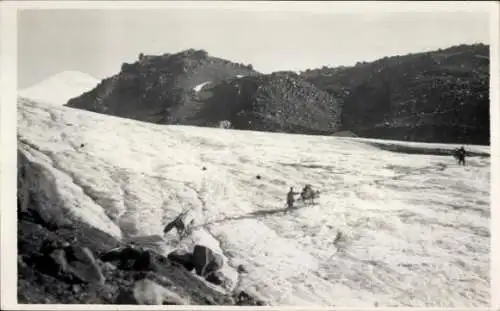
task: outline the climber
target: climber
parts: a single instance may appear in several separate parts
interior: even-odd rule
[[[314,199],[318,197],[319,195],[319,191],[313,191],[312,186],[309,184],[307,184],[302,190],[301,194],[300,192],[301,198],[301,199],[305,204],[306,202],[306,200],[310,200],[313,205],[314,203]]]
[[[456,150],[456,156],[458,160],[458,164],[460,165],[461,164],[465,166],[465,162],[466,152],[463,146]]]
[[[288,193],[287,194],[287,201],[286,205],[287,205],[286,211],[293,209],[293,205],[295,201],[295,199],[294,195],[300,194],[298,192],[294,192],[293,189],[293,187],[290,187],[290,189]]]

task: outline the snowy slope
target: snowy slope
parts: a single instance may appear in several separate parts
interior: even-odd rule
[[[224,273],[233,279],[235,286],[257,296],[274,305],[328,305],[357,307],[390,306],[435,307],[461,307],[486,306],[490,300],[489,284],[490,220],[489,199],[490,158],[469,158],[468,167],[459,167],[451,156],[441,156],[392,153],[351,138],[326,137],[148,124],[69,108],[24,102],[18,108],[20,147],[57,176],[53,193],[66,198],[60,207],[116,236],[148,243],[167,252],[177,247],[191,248],[195,243],[202,243],[225,255]],[[160,238],[164,224],[187,207],[196,221],[196,228],[191,237],[177,245],[173,233],[164,240]],[[282,212],[286,192],[291,185],[298,191],[306,182],[323,192],[316,205],[304,206],[288,214]],[[241,263],[249,274],[239,274],[233,269]],[[474,147],[488,154],[489,147]]]
[[[69,99],[76,97],[96,87],[99,82],[96,78],[84,73],[76,71],[65,71],[52,76],[29,88],[19,90],[18,95],[25,98],[36,101],[58,105],[65,105]]]

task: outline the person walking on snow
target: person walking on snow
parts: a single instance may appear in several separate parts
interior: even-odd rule
[[[461,164],[465,166],[465,160],[466,152],[463,146],[458,149],[457,150],[458,163],[459,165]]]
[[[295,199],[294,195],[297,195],[301,193],[295,192],[293,191],[293,187],[290,187],[290,189],[287,195],[287,210],[291,210],[295,201]]]

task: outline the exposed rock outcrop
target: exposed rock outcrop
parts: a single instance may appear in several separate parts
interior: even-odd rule
[[[142,56],[141,60],[131,64],[124,64],[120,73],[101,82],[95,89],[69,101],[68,106],[116,116],[161,124],[178,124],[230,128],[246,130],[273,131],[295,133],[326,134],[335,132],[340,127],[340,109],[334,97],[323,91],[292,72],[279,72],[268,75],[262,75],[246,66],[210,56],[203,51],[188,50],[177,54],[167,54],[160,56]]]
[[[361,137],[378,138],[398,140],[489,145],[489,46],[479,45],[462,45],[431,52],[411,54],[402,56],[387,57],[373,62],[363,62],[351,67],[324,68],[306,71],[301,74],[305,79],[336,97],[342,104],[342,130],[350,131]]]
[[[173,54],[166,54],[158,56],[143,55],[137,62],[123,64],[120,73],[102,81],[96,88],[76,98],[69,100],[68,106],[121,117],[162,124],[185,124],[190,117],[197,112],[202,102],[198,97],[203,85],[210,84],[216,84],[227,79],[233,79],[238,76],[257,75],[259,74],[247,66],[210,56],[205,51],[192,49]]]

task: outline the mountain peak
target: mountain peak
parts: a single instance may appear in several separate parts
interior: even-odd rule
[[[25,98],[37,101],[58,105],[65,105],[69,99],[80,95],[90,90],[99,84],[99,80],[88,74],[79,71],[67,70],[62,72],[55,74],[28,88],[25,88],[18,91],[18,95]]]
[[[213,126],[227,121],[236,129],[330,134],[338,130],[349,131],[361,137],[433,142],[489,144],[489,47],[485,45],[457,45],[449,48],[397,56],[386,57],[370,62],[359,62],[355,65],[331,68],[326,66],[297,73],[285,70],[264,74],[255,71],[252,66],[212,56],[202,49],[188,49],[170,54],[156,55],[141,55],[132,63],[124,63],[119,73],[101,83],[91,91],[68,102],[66,106],[154,123]]]

